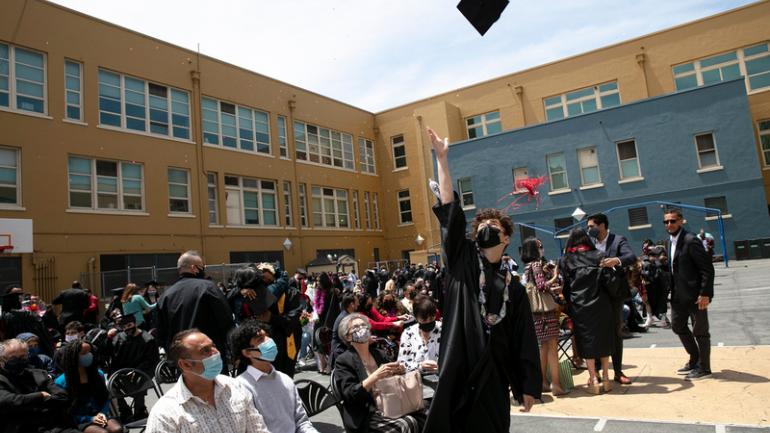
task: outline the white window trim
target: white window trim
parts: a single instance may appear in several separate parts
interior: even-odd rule
[[[216,102],[217,108],[217,128],[218,144],[208,143],[203,138],[203,144],[206,146],[252,154],[274,157],[272,153],[272,134],[270,122],[271,114],[267,111],[204,95],[201,95],[201,125],[203,125],[203,99],[208,99]],[[222,119],[223,113],[221,105],[223,103],[235,106],[234,113],[236,134],[235,138],[236,144],[235,148],[224,145],[222,129]],[[240,126],[241,120],[239,113],[240,109],[251,110],[251,130],[254,134],[251,140],[254,146],[254,150],[246,150],[241,148]],[[264,143],[257,140],[256,133],[257,119],[253,112],[258,112],[267,115],[267,126],[268,142]],[[265,145],[269,148],[267,152],[260,152],[258,149],[260,144]],[[207,132],[202,130],[201,135]],[[224,113],[229,115],[231,113]]]
[[[636,139],[627,139],[625,140],[615,141],[616,161],[618,165],[619,175],[619,184],[621,184],[643,180],[644,180],[641,170],[640,161],[640,157],[637,143]],[[622,168],[619,152],[619,144],[628,142],[631,141],[634,143],[635,155],[636,162],[638,175],[633,177],[624,178]]]
[[[279,156],[280,159],[291,160],[289,147],[288,142],[288,121],[286,117],[287,116],[277,115],[276,120],[278,126],[277,129],[278,140]],[[285,150],[287,156],[281,155],[281,150]],[[283,135],[281,135],[281,122],[283,125]],[[283,140],[283,143],[280,142]]]
[[[292,132],[298,123],[302,125],[305,138],[304,140],[299,140],[294,132],[294,142],[295,160],[300,163],[312,165],[351,172],[356,172],[355,165],[355,145],[352,134],[330,128],[317,125],[300,120],[294,120],[292,126]],[[326,165],[322,161],[325,156],[321,154],[320,134],[321,130],[328,130],[330,138],[330,145],[329,143],[331,163]],[[318,162],[310,160],[311,151],[310,150],[310,144],[308,138],[308,126],[315,127],[318,131],[318,152],[314,154],[318,157]],[[332,142],[332,138],[333,133],[340,134],[340,149],[342,153],[342,167],[334,165],[335,156],[334,155],[334,148]],[[298,148],[297,141],[304,143],[306,159],[301,158],[297,156]],[[350,137],[350,159],[345,159],[345,137]],[[345,167],[346,162],[350,162],[350,167]]]
[[[178,212],[180,213],[168,213],[167,215],[168,217],[177,218],[196,218],[196,215],[195,215],[191,213],[184,213]]]
[[[700,173],[711,171],[719,170],[723,169],[720,158],[716,138],[714,131],[708,131],[704,132],[693,134],[693,142],[695,147],[696,157],[698,161],[698,168],[697,172]],[[716,165],[711,166],[703,167],[701,159],[701,153],[698,148],[697,136],[711,135],[713,144],[713,150],[715,154],[716,158]]]
[[[359,195],[358,190],[352,190],[352,202],[354,221],[354,225],[353,225],[356,230],[361,230],[360,212],[359,207]]]
[[[461,186],[461,181],[466,179],[472,183],[472,179],[469,175],[465,177],[459,178],[457,180],[458,193],[460,197],[460,203],[463,204],[462,209],[465,210],[471,210],[476,208],[475,201],[474,193],[472,188],[466,192],[462,191]],[[467,193],[471,194],[470,195],[474,202],[470,205],[464,205],[463,195]]]
[[[298,183],[298,204],[300,224],[303,230],[310,229],[310,217],[308,213],[307,188],[307,183]]]
[[[711,172],[724,170],[724,168],[721,164],[717,166],[713,166],[696,170],[697,173],[699,174]]]
[[[411,204],[411,195],[409,189],[404,189],[396,191],[397,205],[399,206],[397,207],[399,215],[399,226],[413,224],[414,222],[413,210]],[[402,202],[409,202],[410,207],[409,211],[408,211],[411,217],[411,221],[404,221],[404,211],[402,211],[400,206]],[[400,197],[400,193],[406,192],[408,196],[404,197]]]
[[[563,116],[561,119],[553,119],[555,120],[559,120],[571,117],[568,112],[568,104],[581,103],[585,101],[592,100],[596,100],[597,111],[606,108],[602,106],[601,97],[611,95],[617,93],[621,105],[622,101],[620,97],[620,87],[616,79],[610,81],[602,82],[594,85],[572,90],[565,92],[560,95],[553,95],[543,98],[544,115],[547,122],[548,120],[549,122],[547,113],[549,109],[560,107],[562,108]],[[567,101],[567,95],[573,93],[585,90],[591,88],[593,89],[593,95],[587,96],[572,100]],[[615,82],[616,84],[616,89],[608,91],[600,91],[599,86]],[[546,100],[556,96],[560,96],[560,103],[558,104],[546,105]],[[587,114],[585,113],[581,113],[576,115]]]
[[[577,157],[581,179],[581,186],[578,188],[581,190],[596,188],[603,186],[598,154],[598,150],[597,146],[590,146],[588,147],[580,148],[576,150]],[[597,163],[594,167],[583,167],[581,163],[580,156],[580,152],[586,150],[590,150],[593,149],[596,155]],[[598,174],[598,182],[586,184],[583,174],[583,169],[588,168],[592,168],[596,167]]]
[[[63,118],[62,121],[62,122],[76,125],[81,126],[88,126],[88,123],[81,121],[72,120],[72,119]]]
[[[605,183],[601,182],[597,184],[593,184],[585,186],[580,186],[579,189],[580,190],[582,191],[596,189],[605,187]]]
[[[501,118],[499,110],[496,110],[484,113],[466,117],[464,121],[466,129],[466,137],[470,140],[470,130],[480,127],[482,128],[482,135],[474,138],[479,138],[484,137],[489,135],[488,129],[488,125],[492,124],[497,123],[501,124]],[[480,117],[480,124],[468,125],[468,120],[476,117]],[[491,120],[492,121],[487,120],[487,115],[492,114],[497,113],[499,118]],[[502,131],[502,124],[501,126],[501,133]]]
[[[351,230],[350,217],[349,192],[345,189],[316,185],[311,185],[311,199],[319,198],[321,207],[320,211],[321,215],[321,225],[316,225],[313,218],[313,228],[320,230],[327,230],[331,229],[342,230]],[[345,214],[347,221],[347,226],[341,226],[339,220],[341,215],[339,203],[343,201],[346,203],[347,213]],[[325,200],[329,198],[333,199],[334,205],[334,209],[330,212],[325,207]],[[327,213],[334,213],[334,226],[327,226],[326,215]],[[323,190],[325,189],[330,189],[334,192],[331,197],[324,195]],[[343,191],[345,195],[344,199],[336,196],[338,191]],[[320,195],[316,196],[313,189],[318,187]],[[314,218],[314,214],[318,213],[314,208],[310,210]],[[312,199],[311,201],[311,208],[312,206]]]
[[[92,213],[125,214],[130,215],[147,213],[146,205],[145,176],[145,167],[144,163],[119,160],[105,159],[74,154],[67,154],[67,186],[68,210],[76,211],[82,213]],[[70,173],[69,168],[69,157],[73,157],[88,160],[91,164],[91,208],[71,206],[71,191],[69,180]],[[100,161],[113,162],[117,164],[117,191],[118,209],[98,208],[98,186],[96,161]],[[124,203],[122,163],[134,164],[141,166],[141,209],[133,210],[123,209]]]
[[[225,227],[232,228],[242,227],[247,228],[269,228],[273,229],[283,227],[277,223],[280,222],[278,181],[273,179],[254,178],[254,177],[225,174],[225,177],[234,177],[238,179],[238,186],[225,184],[225,192],[237,192],[240,196],[239,207],[242,224],[232,224],[228,221]],[[257,207],[260,224],[246,224],[244,192],[257,192]],[[263,199],[262,195],[263,191],[268,193],[272,192],[274,195],[274,203],[276,207],[268,210],[275,212],[276,223],[272,225],[265,224]],[[256,180],[258,187],[244,187],[243,179]],[[272,190],[262,188],[262,181],[273,182],[274,186]]]
[[[267,158],[276,158],[275,155],[239,149],[226,147],[220,145],[216,145],[208,143],[203,143],[203,147],[209,148],[226,151],[242,153],[248,155],[257,156]]]
[[[376,175],[377,173],[376,166],[375,145],[374,141],[364,137],[358,137],[359,147],[359,162],[360,172],[363,174]],[[368,156],[371,156],[372,163],[370,169],[365,169],[370,166],[366,161]],[[371,149],[369,149],[369,145],[371,145]]]
[[[391,151],[391,161],[393,165],[393,171],[402,171],[408,169],[408,162],[406,152],[406,142],[404,134],[400,134],[390,137]],[[396,162],[395,147],[404,147],[404,154],[403,159],[406,164],[402,167],[398,167]],[[396,144],[393,139],[400,137],[403,140]]]
[[[763,169],[770,169],[770,158],[766,158],[765,155],[766,151],[770,156],[770,148],[766,150],[762,148],[762,137],[766,136],[770,137],[770,119],[760,119],[756,122],[759,140],[759,147],[762,154],[762,163]],[[760,125],[764,122],[768,122],[768,128],[764,130],[760,129]]]
[[[83,63],[69,58],[65,58],[64,67],[64,113],[63,120],[78,123],[84,123],[83,90],[83,77],[84,67]],[[69,118],[67,110],[68,106],[67,95],[71,90],[67,88],[67,79],[69,76],[67,72],[67,63],[69,62],[78,65],[80,71],[78,79],[79,79],[79,91],[77,91],[79,99],[78,103],[78,107],[80,111],[80,117],[76,119]]]
[[[22,187],[21,183],[22,179],[21,172],[21,148],[17,148],[8,146],[0,146],[0,149],[11,150],[15,152],[16,158],[16,164],[15,168],[16,172],[16,203],[10,204],[0,204],[0,209],[5,210],[27,210],[23,207],[22,194]]]
[[[143,211],[137,211],[117,210],[113,211],[105,209],[100,209],[74,208],[65,209],[65,213],[91,214],[107,215],[124,216],[150,216],[149,212]]]
[[[0,111],[21,115],[39,118],[44,119],[53,120],[53,117],[48,115],[35,112],[20,110],[13,109],[6,107],[0,106]]]
[[[636,226],[628,226],[628,230],[631,231],[639,230],[648,229],[652,228],[652,224],[648,223],[649,224],[645,224]]]
[[[555,195],[551,193],[557,193],[565,191],[572,191],[569,184],[568,173],[566,165],[566,155],[563,151],[550,154],[546,155],[546,160],[549,177],[549,185],[553,186],[553,173],[551,170],[550,157],[558,155],[562,155],[565,164],[564,171],[566,186],[562,188],[556,189],[551,189],[551,192],[549,192],[549,195]],[[556,174],[560,174],[560,172]]]
[[[47,61],[47,53],[41,51],[4,42],[0,43],[8,47],[8,62],[9,66],[8,81],[9,89],[8,87],[9,107],[0,107],[4,111],[8,111],[16,113],[51,119],[48,115],[48,89],[47,78],[48,74]],[[17,48],[43,55],[43,105],[44,109],[42,113],[17,108],[16,74],[15,67],[16,48]]]
[[[378,193],[373,191],[372,196],[372,213],[374,225],[374,231],[381,231],[380,216],[378,201]]]
[[[162,140],[166,140],[184,143],[189,144],[197,144],[195,141],[177,138],[176,137],[166,136],[140,131],[124,128],[119,128],[114,126],[98,124],[95,128],[113,131],[123,133],[137,135],[154,138]]]
[[[216,172],[206,172],[207,188],[206,193],[207,191],[206,199],[207,197],[207,214],[209,221],[209,226],[211,227],[220,225],[219,198],[219,190],[218,186],[219,182],[218,173]],[[212,187],[214,191],[214,208],[215,222],[211,222],[211,209],[209,209],[209,204],[211,200],[208,196],[208,192]],[[214,183],[211,183],[209,179],[209,175],[214,175]]]
[[[563,189],[555,190],[548,192],[548,195],[551,196],[559,195],[569,193],[573,191],[569,188],[561,188]]]
[[[371,193],[367,191],[364,192],[365,225],[367,231],[373,230],[373,226],[371,222],[371,214],[370,205],[371,201],[370,197]]]
[[[184,185],[187,191],[187,198],[172,197],[169,192],[168,194],[169,216],[179,215],[183,215],[187,216],[192,214],[192,200],[191,198],[192,194],[191,181],[192,179],[190,170],[182,167],[168,167],[167,172],[167,186],[175,185],[179,186]],[[171,181],[169,175],[169,170],[176,170],[186,172],[187,183],[183,184]],[[171,199],[178,200],[186,199],[188,210],[186,211],[171,211]]]
[[[283,212],[283,222],[285,227],[292,227],[294,220],[293,215],[292,190],[292,186],[290,181],[282,181],[282,190]]]
[[[512,170],[513,181],[514,193],[522,193],[527,191],[526,188],[521,188],[517,189],[516,186],[517,179],[516,176],[516,171],[518,170],[522,170],[522,169],[526,172],[526,176],[522,179],[524,179],[528,178],[528,167],[517,167]]]
[[[749,95],[770,91],[770,87],[754,90],[750,90],[749,79],[746,69],[746,62],[755,59],[770,56],[770,51],[745,57],[743,50],[760,44],[763,42],[753,43],[733,50],[729,50],[713,54],[671,66],[671,70],[675,92],[680,90],[676,90],[676,79],[692,75],[696,75],[696,88],[704,85],[703,78],[703,72],[707,72],[737,63],[739,67],[739,71],[744,80],[747,93]],[[707,59],[730,53],[730,52],[736,52],[736,60],[721,63],[702,68],[701,61]],[[682,73],[678,75],[674,73],[673,68],[690,63],[693,64],[694,70]],[[763,41],[766,43],[770,43],[770,41]]]
[[[718,216],[716,215],[714,216],[707,216],[703,219],[706,221],[714,221],[718,220]],[[723,214],[722,217],[723,221],[725,219],[731,219],[732,217],[733,216],[729,213],[727,214]]]

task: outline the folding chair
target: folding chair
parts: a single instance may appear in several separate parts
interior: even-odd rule
[[[583,367],[578,366],[571,355],[568,353],[568,349],[572,347],[572,331],[568,330],[561,333],[558,338],[558,351],[559,359],[563,359],[561,358],[564,357],[569,360],[570,364],[577,370]]]
[[[342,409],[337,398],[325,387],[319,383],[311,380],[303,379],[295,381],[298,393],[309,418],[324,411],[331,407],[336,406],[342,417]]]
[[[108,381],[107,386],[110,396],[112,409],[114,413],[119,414],[119,409],[117,403],[117,399],[131,399],[129,406],[133,411],[135,401],[135,397],[146,394],[150,390],[154,391],[159,400],[162,394],[154,382],[152,377],[140,370],[132,368],[124,368],[117,371],[111,375]],[[142,419],[133,421],[124,425],[124,430],[139,429],[143,432],[146,428],[147,419]]]
[[[154,378],[157,385],[161,392],[163,392],[161,385],[166,384],[172,384],[177,382],[181,372],[177,367],[170,362],[165,360],[161,360],[157,365],[155,369]]]

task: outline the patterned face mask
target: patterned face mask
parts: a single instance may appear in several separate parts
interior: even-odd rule
[[[353,330],[351,336],[352,342],[357,343],[367,343],[371,337],[371,333],[370,329],[366,326],[360,326]]]

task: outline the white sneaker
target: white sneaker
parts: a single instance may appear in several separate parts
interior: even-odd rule
[[[644,324],[641,325],[641,327],[648,328],[652,325],[653,321],[652,316],[651,314],[648,314]]]

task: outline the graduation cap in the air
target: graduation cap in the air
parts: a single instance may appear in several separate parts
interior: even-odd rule
[[[486,33],[489,29],[500,17],[504,9],[508,6],[509,0],[461,0],[457,6],[458,9],[482,36]]]

